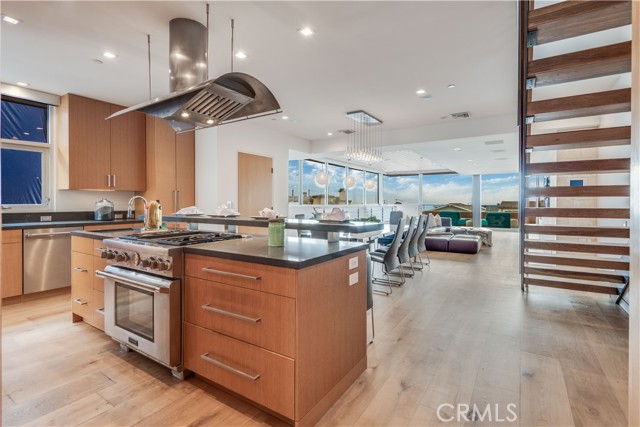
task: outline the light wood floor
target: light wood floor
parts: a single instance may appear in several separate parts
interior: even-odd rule
[[[521,294],[517,272],[518,236],[515,232],[494,233],[494,248],[483,248],[478,255],[431,253],[432,266],[389,296],[375,296],[376,341],[369,348],[369,368],[320,421],[321,426],[383,425],[394,426],[468,425],[575,426],[627,426],[627,375],[628,317],[608,296],[532,287],[528,293]],[[71,324],[68,294],[4,307],[2,313],[3,386],[2,391],[3,425],[166,426],[223,426],[282,425],[280,421],[196,379],[181,382],[174,380],[166,369],[135,353],[122,353],[115,343],[86,323]],[[508,417],[507,404],[516,404],[517,421],[439,421],[436,409],[444,403],[477,405],[482,412],[489,403],[502,419]],[[445,418],[456,414],[447,406],[440,413]]]

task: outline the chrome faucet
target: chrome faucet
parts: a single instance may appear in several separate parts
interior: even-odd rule
[[[126,219],[132,219],[134,218],[133,213],[133,202],[138,198],[143,200],[145,205],[145,207],[148,202],[143,196],[136,195],[131,198],[128,202],[128,207]]]

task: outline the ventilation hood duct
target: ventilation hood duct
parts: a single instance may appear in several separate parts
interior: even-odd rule
[[[205,26],[193,20],[182,18],[177,18],[170,21],[170,86],[172,93],[166,96],[148,101],[120,111],[110,116],[108,119],[134,111],[138,111],[167,120],[175,132],[183,132],[216,126],[222,124],[278,113],[280,108],[279,104],[268,88],[257,79],[245,73],[233,72],[225,74],[215,79],[205,80],[207,75],[207,30]]]

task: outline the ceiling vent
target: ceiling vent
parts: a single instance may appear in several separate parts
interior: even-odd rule
[[[470,112],[457,112],[459,113],[454,113],[450,114],[451,117],[455,119],[466,118],[470,118],[471,114]]]
[[[340,133],[342,133],[348,135],[355,133],[355,130],[349,129],[342,129],[337,131]]]
[[[494,140],[490,141],[485,141],[484,144],[487,145],[497,145],[502,144],[505,142],[502,140]]]

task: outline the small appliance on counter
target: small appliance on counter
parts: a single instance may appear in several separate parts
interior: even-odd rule
[[[113,221],[115,218],[114,203],[104,198],[95,203],[95,207],[94,216],[94,220],[99,221]]]

